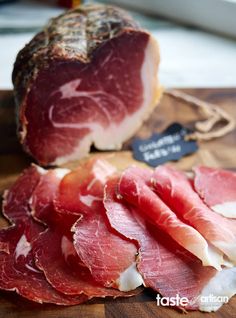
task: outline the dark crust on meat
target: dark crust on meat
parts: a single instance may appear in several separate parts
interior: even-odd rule
[[[91,59],[94,51],[106,41],[111,39],[125,32],[139,30],[139,27],[126,12],[116,7],[98,4],[88,4],[71,10],[51,20],[44,30],[36,35],[18,54],[14,66],[12,75],[12,79],[14,86],[15,97],[17,106],[20,106],[30,88],[40,69],[48,67],[50,61],[61,60],[75,60],[84,63],[88,63]]]

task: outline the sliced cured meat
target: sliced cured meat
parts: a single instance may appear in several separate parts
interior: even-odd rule
[[[75,297],[63,295],[55,290],[47,281],[43,273],[35,266],[34,261],[31,242],[40,232],[41,228],[34,221],[29,221],[27,222],[18,222],[16,225],[0,231],[0,288],[6,290],[14,290],[22,296],[30,300],[41,303],[45,302],[58,304],[59,305],[69,305],[78,304],[87,300],[87,296],[83,295]]]
[[[159,50],[155,39],[148,32],[141,30],[133,20],[123,11],[115,7],[95,4],[88,4],[69,11],[54,19],[18,53],[13,72],[13,80],[17,105],[20,138],[25,150],[29,153],[41,164],[58,164],[87,155],[92,144],[98,149],[120,149],[123,142],[132,136],[152,111],[160,96],[160,87],[157,81],[157,70],[159,62]]]
[[[115,233],[108,222],[102,202],[98,202],[96,208],[95,205],[91,211],[91,217],[85,217],[78,221],[73,228],[74,232],[74,245],[77,252],[82,261],[89,269],[95,280],[107,287],[112,287],[117,288],[122,291],[127,291],[132,290],[139,286],[143,283],[142,279],[136,269],[136,260],[137,248],[133,242],[130,242]],[[129,272],[133,272],[133,275],[129,275]]]
[[[140,275],[136,272],[137,278],[126,284],[123,279],[122,273],[135,265],[135,258],[137,251],[137,247],[132,243],[121,237],[111,229],[106,217],[103,202],[104,183],[117,170],[104,160],[95,159],[80,167],[76,170],[66,175],[62,180],[59,187],[59,192],[55,204],[57,211],[62,214],[66,214],[69,216],[74,215],[74,220],[80,216],[80,218],[73,227],[75,248],[81,260],[89,269],[95,280],[106,287],[115,287],[121,290],[126,291],[133,289],[142,284]]]
[[[221,269],[221,265],[225,263],[223,259],[223,253],[219,253],[215,248],[211,247],[200,233],[191,226],[187,224],[180,218],[171,209],[175,205],[175,201],[171,207],[167,206],[160,197],[153,192],[148,183],[152,176],[152,172],[145,169],[132,167],[125,170],[122,174],[119,182],[118,191],[121,196],[127,201],[135,206],[152,222],[157,225],[159,229],[161,229],[167,233],[177,242],[182,246],[200,259],[205,266],[209,265],[214,267],[217,269]]]
[[[56,197],[57,192],[61,181],[64,176],[71,171],[68,169],[63,169],[59,168],[57,169],[48,170],[40,179],[32,194],[30,201],[30,208],[32,216],[37,220],[45,224],[49,225],[54,222],[56,217],[58,217],[54,210],[54,206],[53,201]]]
[[[169,166],[159,166],[155,171],[152,178],[153,185],[155,190],[168,205],[180,216],[195,228],[213,245],[221,251],[236,265],[236,221],[234,220],[225,218],[209,209],[194,190],[191,184],[184,173],[180,172]]]
[[[47,279],[53,287],[64,294],[73,295],[86,294],[88,298],[97,297],[104,297],[109,296],[113,297],[126,296],[130,296],[136,293],[124,293],[112,288],[106,288],[95,281],[87,267],[82,263],[77,254],[73,244],[71,234],[63,234],[64,229],[60,231],[56,228],[50,228],[40,235],[33,245],[36,258],[36,264],[44,273]],[[52,244],[48,245],[48,242],[53,242]]]
[[[0,288],[7,290],[14,290],[23,297],[40,303],[47,302],[62,305],[69,305],[78,304],[87,300],[87,296],[83,295],[75,296],[67,296],[55,290],[47,281],[43,273],[35,266],[34,257],[32,250],[34,241],[45,228],[40,224],[33,221],[30,211],[30,199],[37,185],[46,171],[32,164],[30,168],[26,169],[7,192],[5,192],[4,207],[4,212],[6,216],[10,221],[16,224],[6,229],[1,229],[0,234]]]
[[[210,167],[199,166],[193,169],[195,173],[194,184],[195,189],[206,204],[214,211],[226,217],[231,218],[236,218],[236,173],[229,171],[221,169],[210,168]]]
[[[115,289],[104,287],[95,281],[87,267],[82,262],[79,258],[74,247],[72,239],[72,234],[70,230],[73,224],[73,220],[64,215],[57,215],[54,210],[53,201],[56,197],[60,182],[62,178],[69,171],[65,169],[55,169],[50,171],[42,177],[35,190],[32,197],[32,206],[34,211],[34,215],[39,220],[45,223],[50,227],[40,235],[33,243],[33,249],[36,260],[36,264],[44,273],[47,279],[52,286],[64,294],[73,295],[86,294],[88,298],[112,296],[113,297],[124,296],[129,296],[135,293],[124,293]],[[53,242],[50,244],[47,242]]]
[[[46,173],[45,170],[35,165],[31,165],[30,168],[26,169],[16,181],[9,190],[4,191],[3,212],[4,216],[11,222],[15,222],[19,220],[28,219],[30,215],[29,206],[29,200],[36,186],[40,180],[42,174]]]
[[[207,286],[211,278],[216,275],[217,271],[211,267],[203,267],[200,260],[179,245],[167,234],[146,221],[143,217],[143,213],[132,207],[117,197],[117,189],[119,178],[113,178],[106,183],[105,190],[105,196],[104,203],[109,221],[112,227],[123,235],[131,240],[136,240],[139,245],[139,258],[138,269],[144,280],[145,285],[161,293],[162,296],[169,297],[176,297],[177,294],[181,297],[187,297],[188,300],[187,309],[198,309],[200,305],[198,300],[204,287]],[[214,288],[209,288],[208,292],[211,293]]]
[[[116,170],[114,166],[110,165],[107,161],[95,158],[78,167],[78,168],[65,176],[62,180],[59,187],[58,194],[55,200],[55,207],[58,212],[79,215],[82,213],[85,214],[86,212],[91,213],[91,206],[98,201],[102,201],[101,197],[103,192],[103,188],[106,181],[109,176],[113,174]]]

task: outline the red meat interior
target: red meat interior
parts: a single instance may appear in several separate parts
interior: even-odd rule
[[[106,129],[111,122],[118,124],[127,116],[137,111],[142,103],[143,95],[143,89],[140,71],[144,58],[145,49],[148,41],[148,34],[140,32],[128,32],[105,43],[94,52],[92,62],[86,64],[75,61],[52,61],[49,68],[41,70],[37,78],[33,84],[26,100],[25,116],[27,121],[27,133],[25,141],[26,146],[34,157],[43,164],[54,161],[58,157],[72,153],[80,140],[89,133],[90,127],[86,124],[97,123]],[[73,87],[64,84],[73,81]],[[80,127],[75,126],[79,123],[84,125]]]

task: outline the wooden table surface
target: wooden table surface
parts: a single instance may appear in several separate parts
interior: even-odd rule
[[[150,318],[154,317],[163,318],[175,318],[182,317],[183,314],[173,309],[164,307],[157,307],[155,300],[156,294],[149,290],[147,290],[140,295],[126,299],[118,299],[92,300],[85,304],[77,306],[65,307],[59,307],[52,305],[41,305],[32,303],[13,293],[0,291],[0,317],[8,318],[29,317],[39,318],[44,317],[91,318],[93,317],[100,318]],[[0,193],[11,185],[23,169],[28,166],[31,160],[22,150],[16,138],[16,133],[14,107],[12,92],[8,91],[0,91]],[[194,154],[183,158],[178,162],[172,164],[182,169],[190,170],[192,166],[200,163],[215,167],[220,167],[236,169],[236,131],[233,132],[221,138],[207,142],[203,142],[199,143],[200,149]],[[194,127],[194,122],[202,118],[198,111],[192,107],[182,102],[178,102],[169,97],[164,95],[160,104],[156,109],[149,120],[143,126],[140,130],[137,135],[142,137],[148,136],[154,131],[161,131],[170,124],[177,121],[191,128]],[[229,113],[236,119],[236,89],[190,89],[184,91],[201,99],[217,104]],[[231,301],[215,313],[188,312],[188,318],[236,318],[236,296]],[[123,166],[129,163],[132,157],[130,151],[130,140],[124,146],[124,152],[118,154],[119,164]],[[66,166],[70,167],[75,167],[79,162],[73,162]],[[1,217],[0,225],[4,226],[8,223]]]

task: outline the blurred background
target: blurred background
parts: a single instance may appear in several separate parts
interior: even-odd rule
[[[118,5],[127,9],[142,26],[152,32],[159,42],[161,53],[160,80],[165,87],[236,87],[236,0],[116,0],[112,1],[106,0],[101,2]],[[68,8],[84,2],[93,2],[91,1],[67,0],[46,0],[40,1],[20,0],[16,1],[0,0],[0,89],[12,89],[11,76],[14,61],[17,53],[45,24],[51,18],[61,13]]]

